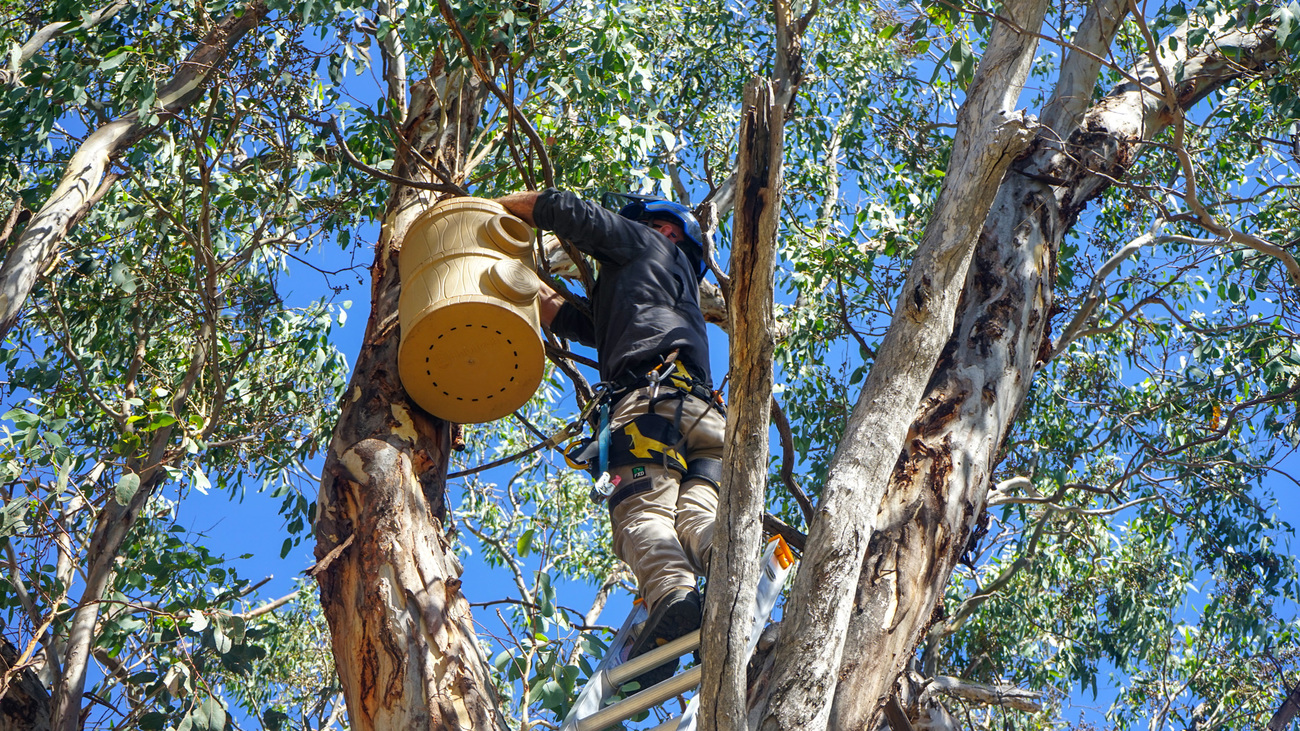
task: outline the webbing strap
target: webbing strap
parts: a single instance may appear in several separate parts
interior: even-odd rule
[[[609,454],[611,439],[609,417],[609,405],[608,400],[602,400],[600,407],[600,422],[598,435],[599,453],[599,473],[603,474],[608,472],[609,466]]]

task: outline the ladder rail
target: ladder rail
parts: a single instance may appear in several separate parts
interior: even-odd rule
[[[701,630],[697,630],[633,659],[623,661],[622,654],[630,639],[630,631],[639,615],[644,613],[644,607],[636,607],[628,618],[562,724],[561,731],[601,731],[699,686],[703,667],[697,666],[608,706],[602,704],[622,685],[648,670],[699,648],[701,644]],[[769,541],[760,561],[760,575],[753,610],[753,622],[748,639],[747,654],[752,654],[780,595],[794,558],[787,544],[779,537]],[[683,714],[660,723],[651,731],[694,731],[699,698],[698,692],[689,702]]]
[[[678,658],[699,648],[701,640],[701,630],[697,630],[605,671],[608,675],[608,679],[614,686],[620,686],[647,671],[664,663]]]
[[[607,707],[579,721],[577,725],[577,731],[600,731],[685,692],[699,685],[702,673],[700,665],[690,669]]]
[[[600,710],[605,700],[617,690],[617,686],[609,682],[608,671],[618,666],[632,638],[632,629],[637,622],[645,620],[647,614],[643,604],[637,603],[629,614],[584,687],[561,725],[561,731],[577,731],[579,720]]]

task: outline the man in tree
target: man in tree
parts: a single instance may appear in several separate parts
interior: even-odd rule
[[[509,211],[532,225],[555,232],[601,264],[590,299],[591,316],[544,285],[541,301],[542,321],[554,334],[596,347],[604,391],[596,430],[609,429],[608,460],[593,472],[610,474],[609,502],[616,555],[631,566],[650,615],[630,652],[633,657],[699,628],[702,610],[695,577],[706,573],[717,506],[725,421],[712,387],[705,322],[699,306],[698,286],[705,273],[706,239],[696,218],[683,204],[634,195],[617,215],[572,193],[554,190],[514,194],[498,199]],[[666,678],[677,668],[674,660],[637,678],[645,688]]]

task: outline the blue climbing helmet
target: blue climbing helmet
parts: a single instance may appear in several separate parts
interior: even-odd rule
[[[638,222],[647,222],[658,219],[671,221],[681,226],[687,239],[679,244],[697,268],[697,278],[702,280],[707,272],[707,252],[712,241],[705,233],[691,210],[684,205],[658,197],[640,194],[623,193],[611,195],[626,201],[618,210],[620,216]]]

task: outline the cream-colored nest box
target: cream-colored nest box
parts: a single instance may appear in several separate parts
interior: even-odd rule
[[[511,215],[496,201],[465,197],[446,200],[423,213],[411,226],[398,257],[402,287],[399,307],[401,338],[398,360],[400,378],[411,399],[435,416],[456,423],[480,423],[502,418],[525,404],[537,389],[543,373],[544,349],[539,333],[538,279],[533,270],[532,231],[523,221]]]

